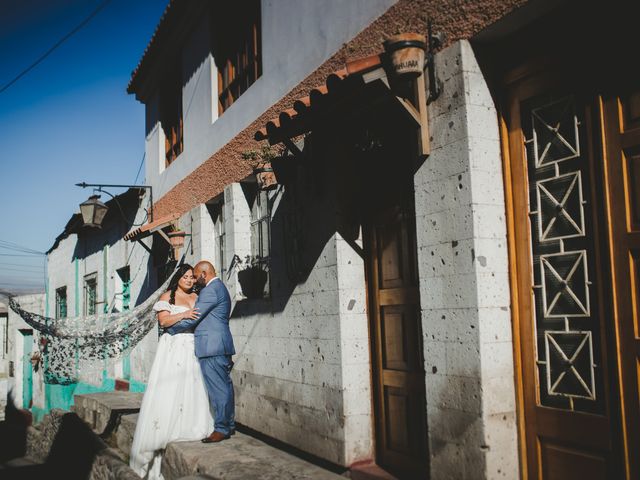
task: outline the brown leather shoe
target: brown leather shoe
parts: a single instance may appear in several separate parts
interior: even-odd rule
[[[207,437],[202,439],[201,442],[204,443],[217,443],[230,438],[229,435],[225,435],[220,432],[216,431],[215,430],[212,434]]]

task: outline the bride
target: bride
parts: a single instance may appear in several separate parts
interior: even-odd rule
[[[160,338],[136,426],[130,457],[130,466],[141,477],[149,479],[162,479],[161,470],[162,453],[169,442],[199,440],[209,434],[213,429],[213,420],[210,412],[208,396],[199,364],[194,351],[194,339],[193,332],[172,335],[163,334]],[[175,273],[169,285],[169,290],[163,294],[153,308],[157,313],[158,322],[162,328],[167,328],[184,319],[197,319],[198,313],[194,306],[198,295],[190,292],[194,283],[193,268],[184,263]]]

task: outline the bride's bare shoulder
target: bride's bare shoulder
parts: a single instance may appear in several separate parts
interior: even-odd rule
[[[169,301],[170,297],[170,291],[165,291],[159,298],[159,300],[164,301]]]
[[[189,298],[193,300],[193,301],[197,300],[198,296],[198,294],[194,293],[190,293],[189,296]]]

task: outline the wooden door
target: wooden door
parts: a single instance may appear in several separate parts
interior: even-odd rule
[[[426,440],[425,374],[423,365],[422,342],[416,251],[415,218],[412,201],[406,201],[402,207],[399,203],[383,205],[371,215],[365,230],[365,250],[368,255],[367,280],[369,287],[369,313],[371,325],[375,424],[376,436],[377,463],[403,478],[426,478],[428,459]]]
[[[607,209],[609,220],[610,259],[613,273],[612,292],[614,300],[614,313],[616,328],[616,342],[620,383],[619,388],[622,402],[624,464],[626,477],[630,479],[640,478],[640,396],[639,392],[640,378],[640,88],[635,88],[618,95],[611,95],[604,99],[605,141],[607,148],[605,159],[605,175],[607,191]]]
[[[545,75],[521,77],[510,85],[506,114],[508,137],[506,152],[507,201],[510,221],[510,244],[514,336],[519,348],[516,354],[521,402],[521,439],[526,463],[523,467],[525,478],[554,480],[619,478],[617,403],[612,385],[611,341],[613,329],[609,291],[610,280],[606,249],[601,149],[599,139],[601,129],[599,104],[596,96],[581,89],[581,82],[572,82],[566,72],[555,71]],[[556,79],[567,79],[566,84],[558,84]]]

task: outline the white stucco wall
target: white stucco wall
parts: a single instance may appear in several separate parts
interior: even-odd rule
[[[133,308],[147,297],[155,288],[154,270],[149,267],[149,255],[143,247],[136,243],[122,240],[127,228],[119,224],[109,229],[84,233],[79,236],[74,233],[62,240],[56,249],[49,253],[47,258],[48,284],[48,315],[55,318],[56,306],[56,289],[65,286],[67,290],[67,312],[69,317],[84,315],[84,281],[86,275],[97,273],[97,312],[102,314],[106,305],[110,312],[121,304],[121,284],[117,270],[129,265],[131,282],[130,299],[130,308]],[[145,383],[150,369],[157,343],[157,330],[152,330],[130,354],[130,379]],[[90,374],[80,368],[80,381],[98,386],[102,384],[102,373],[92,369]],[[108,362],[107,374],[110,378],[119,377],[123,374],[122,359],[115,362]],[[144,218],[144,212],[139,210],[136,222],[140,223]],[[148,238],[143,241],[150,246],[152,241]],[[113,241],[112,245],[107,245],[108,241]]]
[[[25,359],[24,356],[24,334],[19,330],[33,330],[31,350],[33,352],[37,352],[37,331],[34,330],[18,315],[9,308],[8,317],[9,324],[8,329],[8,360],[13,362],[13,377],[8,377],[7,385],[7,389],[11,391],[12,398],[17,407],[23,408],[23,367]],[[26,310],[35,313],[40,314],[44,314],[44,308],[45,294],[31,294],[16,297],[16,301]],[[41,406],[44,402],[43,389],[41,373],[42,369],[39,370],[40,375],[34,373],[32,383],[33,387],[32,391],[33,393],[32,398],[34,406]]]
[[[506,230],[502,167],[497,113],[487,86],[468,41],[460,41],[438,53],[437,62],[444,88],[441,97],[429,105],[430,130],[433,137],[432,152],[415,176],[415,185],[422,321],[423,328],[431,479],[502,479],[518,479],[518,456]]]
[[[205,17],[184,45],[183,67],[187,73],[193,71],[185,81],[183,92],[184,150],[168,168],[164,169],[164,133],[157,123],[157,102],[153,99],[147,107],[146,168],[146,182],[154,187],[154,197],[158,199],[245,128],[262,113],[304,79],[348,41],[354,37],[398,0],[326,0],[322,1],[276,0],[261,0],[263,74],[219,119],[217,112],[217,69],[207,48],[209,24]]]

